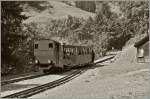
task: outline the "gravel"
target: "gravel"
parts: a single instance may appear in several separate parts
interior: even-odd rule
[[[40,72],[32,72],[20,74],[15,74],[17,75],[13,74],[12,74],[1,76],[1,80],[4,81],[16,78],[23,77],[27,76],[34,75],[42,74],[41,70]]]

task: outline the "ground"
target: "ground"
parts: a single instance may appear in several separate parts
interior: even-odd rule
[[[119,53],[114,60],[116,62],[111,63],[97,64],[96,66],[92,67],[85,72],[85,73],[71,81],[65,84],[60,86],[33,96],[30,98],[56,98],[67,99],[74,98],[78,99],[82,98],[91,98],[96,99],[94,98],[115,99],[142,99],[148,95],[148,73],[149,75],[148,63],[137,63],[136,60],[136,49],[131,45]]]
[[[56,74],[52,74],[39,77],[32,79],[24,80],[17,82],[5,85],[4,84],[1,88],[1,97],[5,97],[4,96],[12,94],[18,92],[28,89],[42,85],[48,83],[59,79],[70,74],[72,72],[73,72],[73,70],[71,71],[65,72],[58,74],[60,73]]]

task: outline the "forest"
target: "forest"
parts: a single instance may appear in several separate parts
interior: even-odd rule
[[[30,2],[28,1],[24,2],[14,1],[16,2],[11,1],[9,2],[3,1],[1,8],[2,8],[1,13],[1,48],[2,70],[8,67],[15,68],[17,72],[24,72],[33,70],[35,68],[32,66],[28,66],[30,61],[34,61],[33,48],[33,40],[41,38],[51,38],[61,42],[65,42],[66,44],[79,45],[89,45],[93,46],[97,58],[105,55],[107,51],[109,51],[113,49],[117,50],[121,50],[125,46],[126,42],[138,35],[148,34],[149,20],[148,22],[149,17],[149,13],[148,2],[144,1],[115,1],[111,2],[105,1],[76,1],[75,6],[83,10],[94,13],[96,14],[94,18],[90,17],[87,19],[82,18],[78,18],[74,16],[68,15],[68,18],[64,19],[53,19],[44,24],[40,23],[32,22],[27,24],[23,23],[23,20],[27,20],[29,17],[20,14],[24,10],[22,5],[27,4],[34,7],[40,11],[48,8],[46,7],[40,6],[41,2],[40,1],[36,2]],[[111,9],[112,5],[117,6],[120,11],[116,12]],[[52,9],[52,4],[51,7]]]

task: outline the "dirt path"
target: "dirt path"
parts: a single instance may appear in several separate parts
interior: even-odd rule
[[[35,75],[42,74],[42,72],[31,72],[27,73],[19,74],[14,75],[16,74],[10,74],[2,76],[1,77],[1,81],[4,81],[16,78],[28,76]]]

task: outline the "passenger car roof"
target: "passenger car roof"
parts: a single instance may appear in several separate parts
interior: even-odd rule
[[[37,39],[33,41],[42,41],[43,40],[52,41],[56,43],[60,43],[56,41],[51,39]]]

